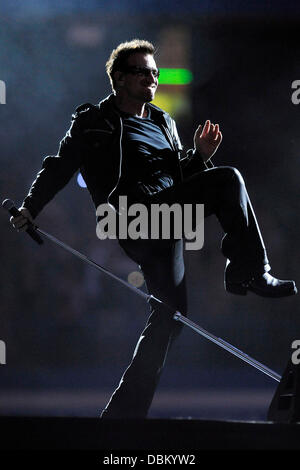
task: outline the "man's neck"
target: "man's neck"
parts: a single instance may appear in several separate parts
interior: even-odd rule
[[[134,116],[142,118],[147,117],[148,112],[147,111],[145,106],[147,104],[133,101],[130,101],[125,99],[121,96],[119,95],[115,95],[115,104],[120,111],[130,114]]]

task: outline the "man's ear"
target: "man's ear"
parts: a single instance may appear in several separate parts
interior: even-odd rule
[[[117,87],[122,87],[124,83],[124,73],[123,73],[120,71],[116,71],[114,75],[114,77],[115,83]]]

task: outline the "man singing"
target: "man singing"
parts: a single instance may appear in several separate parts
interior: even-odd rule
[[[270,267],[262,237],[241,175],[235,168],[224,166],[214,168],[211,159],[223,139],[218,125],[207,120],[203,126],[199,125],[194,135],[194,148],[183,154],[175,123],[167,113],[152,104],[158,84],[159,72],[154,57],[154,46],[146,40],[134,40],[120,44],[113,52],[105,66],[112,85],[113,93],[97,105],[87,103],[77,108],[70,128],[61,142],[57,156],[47,156],[20,209],[21,215],[10,220],[18,230],[25,230],[42,209],[68,182],[74,173],[80,169],[96,208],[101,204],[108,202],[119,212],[119,196],[126,196],[129,204],[140,202],[149,207],[153,204],[204,204],[205,216],[216,214],[225,234],[222,241],[222,252],[227,259],[225,271],[225,289],[231,293],[246,295],[249,291],[264,297],[282,297],[298,293],[294,281],[278,280],[270,274]],[[117,418],[146,418],[170,345],[182,328],[164,309],[156,305],[151,305],[151,314],[135,348],[132,360],[101,416],[106,419]],[[170,239],[119,239],[120,244],[129,257],[140,266],[150,293],[183,314],[187,313],[183,250],[183,241],[170,236]]]

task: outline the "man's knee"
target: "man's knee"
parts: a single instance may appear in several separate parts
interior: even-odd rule
[[[221,170],[222,168],[222,173],[224,177],[225,180],[230,183],[236,183],[245,185],[244,184],[244,180],[240,172],[237,168],[229,166],[220,167]]]

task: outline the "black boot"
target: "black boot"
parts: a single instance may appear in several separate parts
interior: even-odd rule
[[[226,291],[235,294],[242,295],[246,295],[248,291],[254,292],[256,294],[265,297],[272,297],[274,298],[290,296],[298,293],[294,280],[280,280],[274,277],[267,272],[265,273],[246,281],[240,282],[231,282],[227,280],[225,275],[225,287]]]

